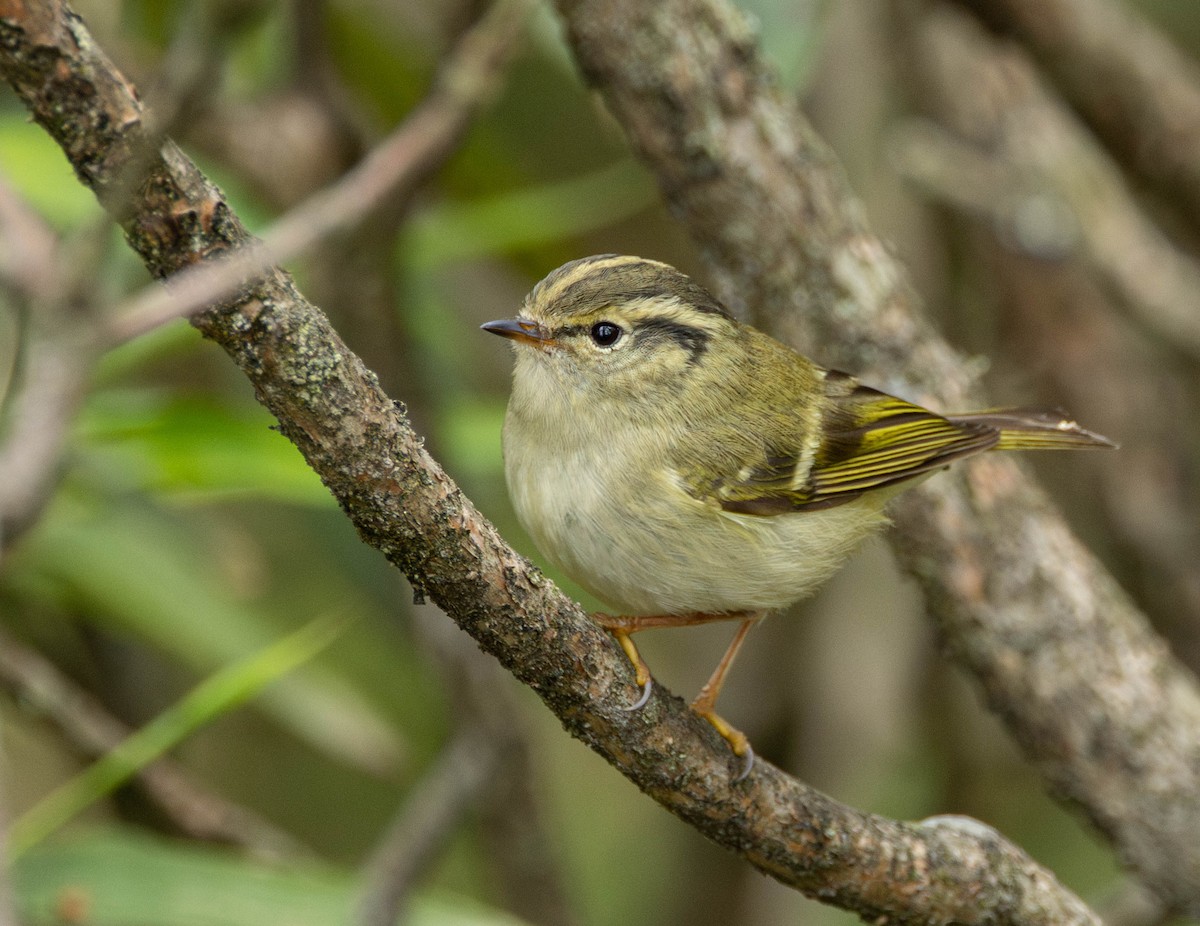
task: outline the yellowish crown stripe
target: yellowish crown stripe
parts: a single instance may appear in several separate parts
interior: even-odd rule
[[[546,304],[554,304],[568,287],[580,280],[597,273],[627,265],[653,263],[644,259],[627,255],[602,255],[597,257],[583,259],[576,262],[566,271],[554,276],[550,286],[538,294],[539,302]]]

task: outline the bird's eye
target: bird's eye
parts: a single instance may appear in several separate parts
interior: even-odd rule
[[[622,334],[622,328],[612,322],[604,321],[600,321],[593,325],[590,330],[590,334],[593,340],[598,346],[605,347],[611,346],[617,342]]]

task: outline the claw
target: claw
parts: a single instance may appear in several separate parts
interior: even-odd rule
[[[746,736],[740,731],[732,727],[721,717],[706,704],[697,699],[692,705],[692,709],[712,725],[721,737],[728,742],[734,755],[743,758],[744,764],[739,774],[733,780],[734,784],[743,780],[749,775],[754,763],[755,757],[753,749]]]
[[[747,742],[745,748],[745,753],[743,757],[744,764],[739,774],[733,779],[732,783],[736,784],[746,779],[753,767],[755,760],[755,754],[751,745]]]
[[[637,650],[628,632],[620,629],[610,629],[611,633],[621,646],[635,669],[635,682],[642,687],[642,694],[634,704],[622,710],[633,712],[640,709],[649,701],[653,686],[653,681],[648,667]]]
[[[631,712],[641,709],[648,701],[652,692],[653,686],[653,680],[648,675],[643,684],[642,694],[635,703],[623,709],[624,711]]]

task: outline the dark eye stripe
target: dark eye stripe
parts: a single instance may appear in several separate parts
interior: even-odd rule
[[[701,329],[665,318],[652,318],[637,323],[637,332],[649,338],[669,338],[689,353],[689,364],[695,364],[707,350],[711,334]]]
[[[711,339],[710,333],[699,328],[666,318],[651,318],[637,322],[634,329],[642,339],[651,340],[656,338],[672,340],[681,348],[689,353],[688,363],[693,366],[707,350]],[[614,323],[599,322],[591,326],[575,325],[563,326],[555,330],[555,337],[568,338],[585,334],[595,340],[595,329],[602,324],[609,324],[616,328],[621,327]]]

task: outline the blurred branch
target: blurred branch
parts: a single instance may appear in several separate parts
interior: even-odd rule
[[[1005,247],[987,247],[986,258],[1008,298],[1011,327],[1033,364],[1039,353],[1065,399],[1073,378],[1085,384],[1069,402],[1074,412],[1087,421],[1098,412],[1127,439],[1123,472],[1156,472],[1131,493],[1128,479],[1117,473],[1101,491],[1114,538],[1124,542],[1149,573],[1143,595],[1158,604],[1158,626],[1175,626],[1173,641],[1194,658],[1200,605],[1200,565],[1192,553],[1200,539],[1190,485],[1186,448],[1196,437],[1190,401],[1167,381],[1172,363],[1107,316],[1117,302],[1148,334],[1195,359],[1200,353],[1200,270],[1193,259],[1171,247],[1139,209],[1112,164],[1070,113],[1048,95],[1030,59],[1019,49],[991,37],[964,12],[942,6],[909,20],[901,32],[924,106],[948,128],[911,125],[898,149],[900,168],[983,221]],[[1066,264],[1044,260],[1078,252],[1079,260]],[[1032,306],[1058,305],[1053,317]],[[1039,352],[1036,345],[1045,339],[1056,343]]]
[[[181,8],[178,23],[173,30],[170,43],[150,85],[141,89],[146,111],[153,113],[154,125],[149,132],[160,143],[184,121],[192,118],[194,112],[215,89],[221,61],[232,44],[238,5],[216,0],[199,0]]]
[[[1025,169],[1000,153],[988,151],[942,128],[937,122],[914,118],[898,126],[888,139],[890,162],[897,172],[931,198],[989,223],[1000,239],[1027,254],[1044,259],[1063,259],[1079,247],[1081,231],[1076,215],[1052,183],[1032,168]]]
[[[951,650],[983,685],[986,696],[1056,791],[1081,806],[1116,845],[1120,856],[1174,908],[1200,910],[1200,699],[1195,678],[1176,662],[1114,580],[1073,536],[1043,495],[1008,458],[985,459],[909,491],[895,503],[894,546],[902,563],[919,579]],[[643,6],[628,0],[559,0],[581,65],[627,131],[636,150],[655,168],[670,205],[700,244],[716,280],[734,307],[755,306],[765,327],[848,368],[867,372],[885,389],[953,408],[982,403],[969,389],[961,361],[920,315],[902,268],[868,228],[833,156],[775,89],[740,15],[718,0],[686,0]]]
[[[388,828],[367,866],[357,920],[360,926],[394,926],[419,878],[451,836],[464,813],[479,799],[498,764],[499,744],[480,728],[466,727],[459,731],[423,778],[409,794],[402,809]]]
[[[578,922],[561,881],[560,860],[544,827],[538,793],[538,755],[531,741],[514,691],[507,683],[505,669],[479,652],[471,640],[447,620],[416,620],[412,626],[442,674],[441,689],[449,694],[449,711],[461,726],[479,728],[499,758],[479,804],[481,837],[493,871],[492,879],[499,887],[507,907],[525,922],[557,926],[572,926]]]
[[[542,757],[529,742],[510,734],[503,743],[502,760],[481,803],[481,836],[495,873],[506,907],[524,922],[546,926],[574,926],[581,922],[562,879],[565,866],[560,851],[545,824],[545,811],[538,760]]]
[[[107,237],[108,229],[87,231],[74,244],[79,260],[72,260],[51,227],[0,178],[0,280],[20,308],[25,320],[21,337],[19,372],[15,397],[3,396],[9,420],[0,444],[0,557],[36,520],[59,482],[60,461],[74,417],[84,398],[93,359],[97,354],[93,336],[90,299],[85,293],[92,291],[101,235]]]
[[[341,83],[329,53],[327,0],[290,0],[286,5],[288,46],[279,51],[289,68],[286,81],[251,97],[219,85],[198,105],[190,108],[188,119],[176,125],[172,136],[214,158],[280,213],[343,173],[367,151],[369,117],[358,111],[354,98]],[[282,4],[260,3],[261,8],[278,7]],[[228,47],[228,39],[220,38],[218,47]],[[245,4],[222,4],[235,10]],[[149,108],[158,109],[151,97]]]
[[[14,301],[23,304],[49,301],[53,297],[58,245],[57,235],[49,225],[7,182],[0,178],[0,255],[0,282],[14,297]]]
[[[7,835],[9,823],[9,810],[6,791],[6,782],[9,769],[4,740],[0,739],[0,861],[0,880],[0,926],[20,926],[16,914],[11,880],[9,876],[11,867],[7,862],[9,856]]]
[[[12,412],[12,425],[0,447],[0,557],[36,520],[58,483],[61,469],[61,459],[74,418],[85,396],[94,348],[85,338],[35,338],[27,345],[24,375]]]
[[[270,271],[232,302],[195,315],[194,324],[226,349],[354,522],[360,533],[549,705],[568,729],[677,815],[780,880],[866,916],[902,922],[1094,923],[1096,917],[1029,858],[983,825],[942,821],[911,825],[849,809],[762,762],[748,781],[733,786],[737,763],[713,729],[660,687],[642,712],[624,711],[634,690],[629,664],[608,636],[506,544],[427,453],[400,410],[282,271]],[[812,317],[877,359],[920,363],[928,388],[963,383],[954,358],[911,313],[898,268],[862,227],[832,158],[774,92],[741,20],[724,6],[679,2],[649,4],[567,4],[574,43],[586,72],[605,87],[618,115],[645,152],[687,151],[658,160],[670,198],[708,245],[720,278],[729,281],[736,264],[743,292],[777,308],[779,295],[837,308],[837,318]],[[969,491],[964,477],[920,498],[931,510],[924,526],[909,505],[907,535],[931,562],[916,557],[945,618],[980,623],[972,644],[1011,673],[1051,746],[1060,750],[1079,732],[1066,724],[1106,724],[1105,746],[1159,783],[1158,752],[1173,760],[1195,740],[1195,692],[1101,570],[1077,546],[1032,488],[1002,461],[991,468],[992,482]],[[0,4],[5,37],[0,66],[37,118],[73,158],[114,169],[139,136],[137,121],[118,121],[120,138],[87,131],[95,122],[60,104],[67,83],[94,87],[87,115],[136,111],[122,79],[91,76],[110,69],[60,3],[47,0],[36,7]],[[173,145],[166,144],[131,207],[126,236],[156,276],[164,277],[206,255],[243,245],[249,237],[218,192]],[[1081,690],[1081,709],[1051,711],[1038,698],[1039,666],[1010,645],[998,657],[990,638],[1007,630],[986,591],[1109,636],[1101,664],[1081,681],[1067,662],[1048,667]],[[1149,693],[1160,698],[1139,734],[1158,745],[1162,732],[1179,736],[1148,755],[1130,749],[1099,670],[1130,654],[1130,664],[1117,666],[1126,704],[1140,709]],[[974,515],[999,499],[1014,509],[998,539]],[[985,577],[1010,569],[1036,585],[987,589]],[[761,213],[745,211],[752,190],[766,200]],[[1030,562],[1029,535],[1048,540]],[[967,563],[944,548],[946,542],[961,546]],[[1170,829],[1162,837],[1183,854]],[[104,175],[85,177],[103,190]]]
[[[936,196],[992,220],[1001,240],[1041,257],[1060,258],[1075,251],[1143,325],[1194,359],[1200,359],[1200,263],[1174,247],[1143,213],[1117,169],[1070,114],[1041,88],[1034,73],[1015,55],[990,48],[954,17],[942,16],[940,29],[927,30],[919,63],[937,89],[925,98],[943,114],[954,135],[921,123],[908,125],[893,148],[898,169]]]
[[[104,345],[100,321],[101,296],[96,284],[111,228],[107,222],[84,231],[74,241],[62,242],[46,222],[8,186],[0,181],[0,278],[16,296],[28,319],[23,346],[25,365],[11,413],[11,425],[0,447],[0,557],[36,521],[59,482],[69,431],[84,400],[93,366]],[[175,124],[212,84],[210,78],[224,46],[214,40],[214,3],[202,2],[188,8],[182,28],[178,29],[150,96],[155,107],[153,121],[145,124],[147,135],[136,154],[127,160],[106,186],[110,207],[119,210],[136,183],[142,179],[150,158]]]
[[[76,685],[43,656],[0,629],[0,684],[23,706],[50,720],[74,747],[87,757],[99,757],[111,752],[128,739],[133,731],[107,712],[89,693]],[[264,857],[294,856],[310,854],[295,839],[249,809],[229,801],[195,783],[186,771],[172,760],[163,758],[139,769],[135,775],[149,796],[180,831],[198,839],[221,841],[246,848]]]
[[[283,216],[258,240],[173,273],[167,287],[150,286],[119,313],[110,337],[120,344],[177,317],[189,315],[213,303],[223,301],[270,268],[298,256],[329,235],[345,229],[388,202],[402,201],[452,153],[476,114],[497,89],[499,75],[507,61],[531,0],[507,0],[497,3],[483,21],[465,34],[445,63],[430,94],[391,135],[370,152],[363,162],[335,183],[312,196]]]
[[[1103,906],[1103,923],[1107,926],[1164,926],[1172,921],[1172,917],[1163,907],[1160,901],[1136,883],[1128,883]]]
[[[1159,32],[1133,5],[1105,0],[957,0],[987,24],[1022,41],[1052,77],[1069,102],[1080,111],[1101,139],[1132,167],[1162,192],[1167,203],[1185,206],[1192,224],[1200,228],[1200,67]]]

